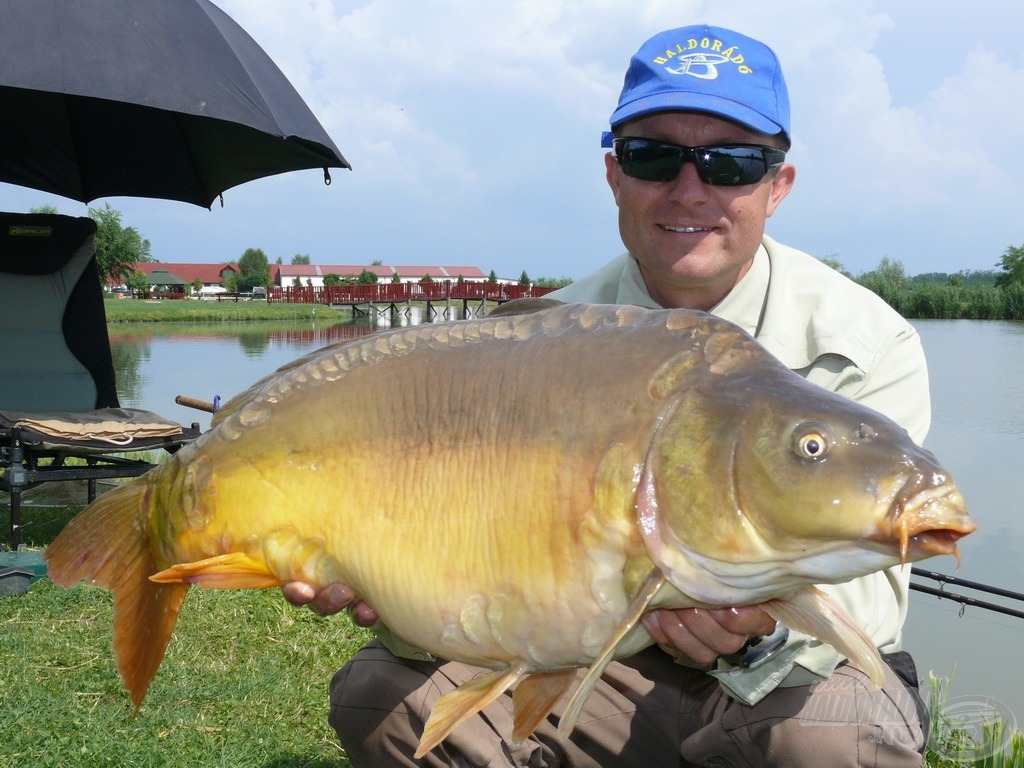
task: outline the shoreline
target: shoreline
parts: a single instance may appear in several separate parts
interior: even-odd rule
[[[352,319],[350,311],[317,304],[297,304],[279,303],[271,304],[261,300],[219,302],[188,299],[171,301],[166,300],[112,299],[107,298],[103,303],[108,324],[147,322],[199,322],[289,320],[305,321],[320,320],[344,321]]]

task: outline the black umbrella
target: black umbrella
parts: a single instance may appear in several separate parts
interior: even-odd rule
[[[351,168],[295,89],[263,50],[231,18],[207,0],[0,0],[0,181],[42,190],[85,202],[110,195],[180,200],[208,207],[223,190],[254,179],[299,169],[322,168],[329,184],[328,167]]]

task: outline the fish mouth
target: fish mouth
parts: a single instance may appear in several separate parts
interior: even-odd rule
[[[952,554],[956,559],[958,568],[961,561],[957,543],[960,539],[976,530],[977,525],[967,512],[962,496],[953,483],[944,483],[937,486],[921,489],[917,486],[909,495],[900,491],[891,506],[889,512],[879,525],[875,540],[898,544],[900,563],[904,564],[936,555]]]
[[[901,564],[926,558],[935,555],[952,554],[956,559],[958,569],[961,563],[961,556],[956,543],[959,539],[971,532],[974,528],[968,530],[930,530],[908,536],[904,541],[901,533],[900,549],[900,560]]]

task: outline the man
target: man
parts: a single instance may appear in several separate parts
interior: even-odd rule
[[[776,56],[763,44],[728,30],[703,26],[666,31],[646,42],[632,59],[605,144],[606,177],[619,210],[619,229],[628,253],[551,296],[562,300],[703,309],[739,324],[792,369],[813,382],[875,408],[902,424],[920,444],[931,419],[923,349],[912,327],[873,295],[811,258],[764,236],[765,224],[792,188],[796,171],[783,157],[790,144],[788,94]],[[422,762],[410,758],[432,702],[480,671],[462,664],[399,659],[375,640],[334,677],[331,720],[355,765],[506,766],[905,766],[920,765],[925,736],[912,661],[898,649],[907,604],[908,568],[897,568],[826,589],[862,627],[891,663],[881,692],[830,647],[779,626],[756,606],[711,610],[653,610],[642,621],[658,645],[608,668],[568,744],[554,737],[554,717],[523,744],[510,740],[511,702],[506,696],[463,725]],[[351,603],[358,622],[373,622],[374,612],[341,584],[315,593],[305,584],[285,587],[288,599],[331,613]]]

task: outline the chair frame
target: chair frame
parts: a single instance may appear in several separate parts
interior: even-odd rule
[[[45,443],[36,441],[39,433],[22,427],[0,428],[0,466],[4,467],[0,480],[0,490],[10,493],[9,548],[16,552],[21,544],[21,496],[25,491],[49,482],[87,480],[87,500],[90,504],[97,497],[97,480],[138,477],[150,470],[157,463],[115,455],[129,450],[133,452],[163,449],[171,454],[200,435],[199,423],[193,423],[190,428],[183,428],[182,434],[171,437],[143,438],[135,440],[130,446],[113,447],[107,452],[90,449],[86,452],[71,445],[62,448],[46,447],[55,438],[47,437]],[[64,462],[69,458],[84,459],[85,465],[68,465]]]
[[[96,498],[98,480],[139,477],[157,464],[144,459],[127,457],[122,454],[162,449],[173,453],[202,434],[197,423],[182,428],[182,433],[167,437],[136,438],[128,445],[114,445],[102,441],[62,439],[8,421],[0,427],[0,490],[10,493],[9,548],[16,552],[21,545],[22,493],[50,481],[87,480],[89,503]],[[96,258],[94,251],[70,294],[65,309],[64,335],[70,350],[89,372],[96,387],[96,402],[84,407],[72,408],[74,412],[119,407]],[[5,269],[18,274],[47,274],[42,272],[22,272],[19,259],[45,258],[42,254],[61,253],[73,247],[80,254],[83,247],[91,247],[96,228],[93,220],[50,214],[22,214],[0,213],[4,230],[1,234]],[[14,231],[28,228],[44,229],[53,232],[55,244],[52,250],[38,238],[20,244],[20,234]],[[68,465],[69,458],[83,459],[84,465]],[[52,410],[67,411],[67,407],[58,406]],[[28,410],[14,406],[15,411]]]

